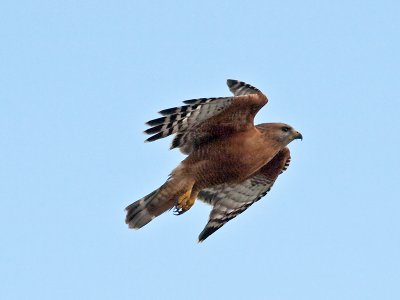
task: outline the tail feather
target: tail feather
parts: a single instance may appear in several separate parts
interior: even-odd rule
[[[129,205],[125,209],[127,213],[125,221],[129,226],[129,228],[141,228],[156,217],[151,213],[147,207],[153,199],[157,193],[158,189],[141,199]]]
[[[170,179],[160,187],[141,199],[131,204],[124,209],[127,211],[125,222],[131,228],[139,229],[147,224],[156,217],[169,210],[175,206],[177,202],[177,197],[193,185],[193,182],[187,182],[184,180],[179,180]]]

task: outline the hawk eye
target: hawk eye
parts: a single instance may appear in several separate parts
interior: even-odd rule
[[[282,126],[282,131],[287,132],[289,131],[289,127],[285,127],[287,126],[283,127]]]

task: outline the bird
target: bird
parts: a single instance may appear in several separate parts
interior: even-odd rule
[[[240,214],[268,193],[279,175],[288,168],[291,159],[288,144],[297,139],[303,139],[302,134],[286,123],[265,123],[254,125],[254,119],[259,110],[269,102],[267,96],[254,86],[238,80],[228,79],[226,84],[234,96],[193,99],[183,101],[184,105],[161,110],[161,117],[146,122],[149,127],[145,132],[149,137],[145,142],[150,142],[174,135],[170,149],[179,148],[186,157],[170,174],[165,183],[149,194],[127,206],[125,222],[131,228],[140,229],[158,216],[169,210],[173,209],[174,214],[180,215],[188,211],[198,199],[213,206],[207,223],[197,240],[202,242],[229,221]]]

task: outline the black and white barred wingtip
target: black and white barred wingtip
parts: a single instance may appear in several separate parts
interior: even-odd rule
[[[202,105],[215,101],[220,100],[225,100],[228,98],[226,97],[213,97],[209,98],[200,98],[196,99],[184,100],[183,103],[188,104],[191,106],[195,104]]]
[[[158,133],[154,135],[153,135],[145,140],[145,142],[151,142],[155,141],[164,137],[164,136],[163,132],[160,132]]]
[[[168,136],[177,132],[180,128],[182,124],[192,111],[198,107],[195,105],[185,105],[180,107],[175,107],[162,110],[159,113],[164,117],[153,119],[145,123],[147,125],[151,127],[143,132],[152,136],[145,140],[145,142],[151,142]]]
[[[198,243],[201,243],[216,231],[221,227],[222,227],[223,223],[221,226],[216,227],[212,226],[208,227],[206,226],[203,231],[199,234],[198,239]]]
[[[230,88],[237,84],[241,82],[242,81],[231,79],[227,79],[227,84],[229,88]]]
[[[166,122],[167,121],[167,117],[162,117],[154,119],[153,119],[146,122],[145,125],[152,127],[155,126],[160,125]]]
[[[261,91],[257,88],[251,85],[244,82],[238,80],[228,79],[227,82],[227,84],[231,92],[236,96],[246,95],[249,94],[260,93]]]
[[[200,234],[198,238],[198,242],[201,243],[207,238],[218,230],[228,222],[236,217],[246,210],[253,204],[267,194],[268,191],[259,196],[253,203],[253,201],[248,203],[247,203],[238,209],[233,211],[232,212],[221,215],[217,218],[213,218],[209,219],[208,223]]]
[[[185,106],[178,107],[174,107],[162,110],[158,112],[160,114],[164,116],[167,116],[182,113],[186,112],[187,108],[188,110],[189,105],[183,105]]]
[[[211,116],[221,112],[232,100],[232,97],[216,97],[212,98],[204,98],[185,100],[186,105],[179,107],[174,107],[162,110],[159,113],[163,116],[149,121],[144,124],[151,127],[143,132],[152,136],[145,140],[147,142],[151,142],[168,136],[176,133],[183,132],[197,121],[202,121],[207,115]],[[181,138],[176,137],[173,142],[172,148],[180,147],[181,143]]]

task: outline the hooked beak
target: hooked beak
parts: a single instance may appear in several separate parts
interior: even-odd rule
[[[302,141],[303,137],[301,133],[297,131],[294,137],[294,139],[301,139]]]

